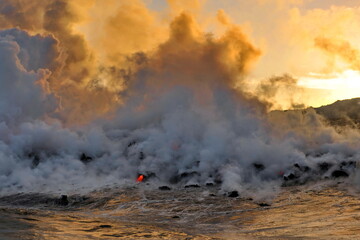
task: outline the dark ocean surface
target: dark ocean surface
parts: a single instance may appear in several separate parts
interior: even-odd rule
[[[346,184],[341,182],[325,182],[301,186],[283,187],[276,198],[260,201],[240,196],[232,198],[220,193],[218,187],[174,188],[170,190],[160,190],[151,185],[141,184],[131,187],[115,187],[98,191],[85,195],[74,195],[68,196],[68,203],[61,202],[58,196],[32,193],[28,194],[19,194],[0,198],[0,239],[181,239],[360,239],[360,202],[358,193],[346,188]]]

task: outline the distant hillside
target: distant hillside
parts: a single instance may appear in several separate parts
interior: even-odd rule
[[[330,124],[334,125],[338,125],[342,126],[347,125],[353,125],[357,127],[360,126],[360,98],[353,98],[355,99],[341,100],[335,102],[335,103],[317,108],[314,108],[316,112],[324,117],[328,120]]]
[[[350,126],[354,128],[360,128],[360,98],[353,98],[355,99],[341,100],[337,101],[331,104],[323,106],[316,108],[311,107],[306,109],[288,110],[283,111],[279,110],[276,110],[269,113],[270,121],[275,122],[283,122],[283,124],[287,123],[289,125],[288,127],[292,128],[298,125],[298,123],[304,120],[304,115],[310,114],[314,111],[321,116],[327,121],[329,125],[336,126]]]

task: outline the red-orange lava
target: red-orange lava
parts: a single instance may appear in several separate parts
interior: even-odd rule
[[[144,179],[144,175],[139,175],[137,179],[137,182],[142,182]]]

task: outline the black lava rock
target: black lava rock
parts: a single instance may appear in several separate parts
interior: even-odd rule
[[[198,172],[194,171],[190,172],[185,172],[180,175],[181,178],[192,177],[190,176],[200,175]]]
[[[258,205],[262,207],[266,207],[271,206],[270,204],[266,203],[258,203]]]
[[[55,202],[57,205],[66,206],[69,204],[68,198],[67,195],[62,195],[59,200],[58,198]]]
[[[283,176],[283,179],[286,181],[293,180],[297,178],[295,174],[291,173],[289,175],[285,176]]]
[[[166,191],[167,190],[171,190],[171,188],[167,186],[160,186],[159,189],[160,190]]]
[[[214,179],[216,180],[214,180],[216,184],[219,184],[217,185],[222,184],[222,180],[220,176],[216,178]]]
[[[197,184],[188,184],[190,185],[185,185],[185,188],[197,188],[201,187]]]
[[[80,157],[80,160],[84,163],[88,163],[92,161],[93,159],[93,158],[89,156],[84,153],[82,153]]]
[[[145,158],[145,154],[141,151],[140,150],[139,156],[139,160],[144,160]]]
[[[349,174],[346,172],[342,170],[336,170],[334,171],[333,171],[331,175],[333,178],[348,177],[349,177]]]
[[[129,148],[130,147],[136,144],[138,142],[134,141],[131,141],[128,145],[127,147]]]
[[[295,162],[294,167],[303,172],[307,172],[311,170],[310,167],[306,166],[302,166],[297,163],[296,164]]]
[[[172,184],[178,184],[176,183],[180,182],[181,179],[179,175],[175,175],[171,177],[170,176],[169,182]]]
[[[265,167],[263,164],[259,163],[253,163],[253,167],[258,171],[262,171],[266,168]]]
[[[184,172],[180,174],[177,174],[171,177],[169,180],[170,183],[173,184],[180,183],[178,182],[188,179],[188,181],[191,177],[196,176],[200,176],[200,174],[198,172],[194,171],[190,172]]]
[[[31,167],[32,169],[36,168],[39,164],[40,162],[40,158],[38,154],[36,153],[32,153],[28,154],[28,156],[31,160],[32,158],[32,163]]]
[[[100,225],[99,228],[112,228],[112,226],[110,225]]]
[[[234,198],[239,196],[239,195],[237,191],[233,191],[228,193],[228,197]]]
[[[352,168],[356,168],[356,162],[354,161],[343,161],[340,163],[340,167],[342,168],[345,167]]]
[[[333,165],[333,164],[325,162],[322,162],[317,165],[319,169],[320,170],[324,172],[328,171]]]

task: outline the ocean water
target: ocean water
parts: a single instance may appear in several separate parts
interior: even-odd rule
[[[138,184],[134,186],[107,188],[84,195],[68,195],[68,205],[60,205],[57,195],[32,193],[28,194],[18,194],[0,198],[0,239],[138,239],[360,239],[360,205],[359,196],[357,192],[346,187],[346,182],[330,181],[299,186],[283,187],[277,195],[273,198],[262,201],[240,196],[233,198],[219,193],[218,186],[193,188],[185,188],[174,187],[170,190],[159,190],[154,186],[146,184]]]

